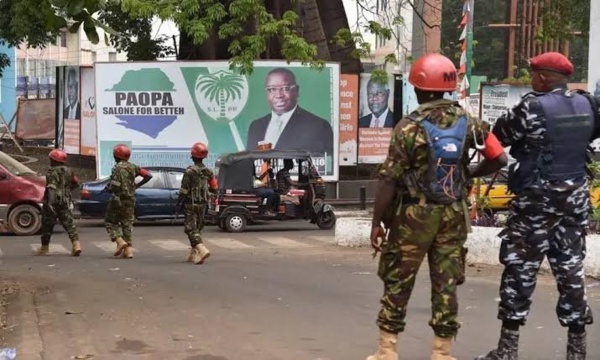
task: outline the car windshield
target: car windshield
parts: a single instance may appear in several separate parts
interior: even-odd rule
[[[1,151],[0,154],[0,163],[11,173],[16,176],[25,175],[37,175],[37,173],[31,169],[21,163],[17,160]]]

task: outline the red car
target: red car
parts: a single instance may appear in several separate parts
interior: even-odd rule
[[[0,232],[8,232],[24,236],[37,234],[41,227],[41,206],[45,190],[46,183],[45,176],[41,176],[31,169],[12,157],[1,151],[0,152]]]

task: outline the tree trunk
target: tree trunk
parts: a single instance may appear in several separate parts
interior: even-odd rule
[[[287,11],[296,11],[299,16],[297,30],[308,42],[317,46],[318,51],[317,55],[319,59],[327,61],[337,61],[341,63],[341,73],[358,73],[362,71],[362,65],[360,60],[352,58],[351,53],[354,47],[339,48],[330,42],[339,29],[349,27],[342,0],[306,0],[302,2],[287,0],[265,0],[265,7],[278,19]],[[230,40],[222,40],[218,38],[218,27],[214,28],[210,38],[201,45],[193,45],[191,38],[183,30],[180,36],[179,53],[178,60],[230,60],[228,49]],[[283,59],[281,52],[281,44],[278,38],[274,38],[269,41],[266,53],[260,58],[267,59]],[[246,25],[246,34],[254,33],[257,25],[253,20]],[[222,0],[226,6],[230,0]],[[224,23],[230,20],[226,17]]]

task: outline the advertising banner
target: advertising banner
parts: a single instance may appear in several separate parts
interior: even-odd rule
[[[590,6],[590,19],[588,61],[588,91],[597,97],[600,97],[600,68],[596,62],[600,55],[600,2],[596,1],[591,1]],[[592,145],[596,151],[600,151],[600,140],[595,140]]]
[[[83,67],[80,69],[81,83],[81,132],[80,155],[96,156],[96,108],[94,82],[94,69],[91,67]]]
[[[480,101],[481,111],[481,119],[493,125],[498,118],[510,108],[514,107],[521,99],[521,97],[533,89],[529,86],[519,86],[504,84],[495,84],[483,83],[481,86],[481,97]]]
[[[64,151],[70,154],[80,154],[81,112],[80,93],[81,89],[80,82],[80,70],[79,66],[68,66],[65,68],[64,79],[63,112],[64,126],[63,145]]]
[[[360,97],[360,105],[359,132],[358,136],[359,140],[358,163],[382,163],[386,158],[393,128],[395,124],[395,119],[393,111],[394,97],[394,76],[389,74],[387,83],[382,84],[371,80],[371,74],[361,74]]]
[[[358,148],[357,144],[358,124],[359,87],[359,79],[358,75],[340,74],[340,111],[339,134],[339,166],[349,166],[356,165],[357,161],[357,152]]]
[[[16,137],[23,140],[50,140],[55,138],[55,99],[19,99],[17,108],[16,121]]]
[[[113,164],[112,147],[119,143],[129,144],[133,150],[131,160],[141,166],[166,166],[187,167],[191,162],[189,153],[192,143],[206,142],[210,151],[205,163],[212,168],[218,156],[226,153],[257,149],[259,142],[266,141],[271,143],[274,149],[309,151],[325,181],[336,181],[338,177],[339,125],[339,97],[340,75],[339,64],[328,63],[321,71],[300,64],[281,61],[256,61],[252,75],[242,75],[230,70],[228,61],[200,62],[160,62],[95,63],[95,92],[97,107],[97,172],[99,177],[109,176]]]

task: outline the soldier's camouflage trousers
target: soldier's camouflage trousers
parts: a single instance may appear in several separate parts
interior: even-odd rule
[[[191,247],[194,247],[198,244],[202,244],[201,232],[204,226],[204,216],[206,208],[206,204],[184,204],[184,230],[187,235],[190,242]]]
[[[585,241],[585,227],[587,223],[586,196],[574,194],[560,203],[571,205],[560,210],[548,201],[530,196],[520,196],[511,203],[511,212],[507,220],[506,226],[499,234],[502,241],[500,251],[499,260],[505,267],[502,277],[500,291],[499,319],[516,321],[524,325],[531,305],[531,297],[535,288],[537,274],[545,256],[547,256],[560,294],[556,310],[559,321],[562,326],[591,324],[593,320],[592,312],[587,303],[583,264],[586,252]]]
[[[55,213],[49,210],[48,206],[43,204],[42,211],[41,241],[42,245],[49,245],[53,231],[57,221],[60,223],[67,233],[71,242],[79,240],[77,229],[74,223],[72,212],[68,206],[63,206],[55,208]]]
[[[425,255],[427,254],[432,288],[432,317],[429,323],[438,337],[452,337],[456,334],[460,326],[457,320],[458,303],[456,294],[457,280],[461,275],[461,249],[467,238],[465,219],[462,209],[451,206],[429,205],[422,207],[418,205],[403,205],[400,211],[397,231],[391,231],[389,237],[383,246],[379,266],[378,274],[384,283],[384,294],[381,300],[382,308],[378,316],[377,325],[385,331],[396,333],[404,331],[405,325],[406,308],[414,285],[416,276]]]
[[[112,241],[114,241],[120,237],[131,246],[132,244],[132,234],[135,217],[135,198],[127,198],[121,199],[113,197],[109,201],[105,216],[105,227]]]

